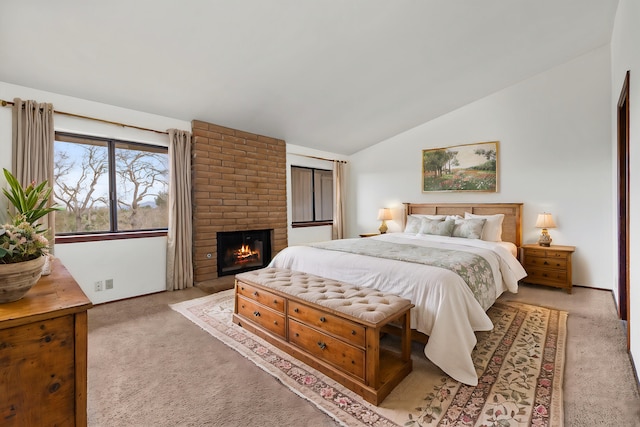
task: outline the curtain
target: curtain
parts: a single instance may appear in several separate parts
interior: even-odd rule
[[[193,286],[192,230],[191,174],[191,136],[190,132],[173,129],[169,129],[169,146],[168,150],[170,166],[169,179],[169,219],[167,240],[166,285],[167,290],[176,290],[188,288]]]
[[[49,187],[53,187],[54,123],[53,118],[54,114],[53,105],[49,103],[39,103],[31,100],[25,101],[15,97],[13,109],[12,162],[12,172],[21,185],[26,186],[34,180],[37,184],[46,180]],[[55,232],[55,213],[52,212],[42,219],[42,225],[51,231],[46,236],[49,240],[50,252],[54,253],[53,248]],[[53,192],[48,203],[53,206]]]
[[[333,163],[334,201],[332,236],[333,239],[342,239],[345,235],[345,224],[346,218],[345,211],[346,213],[345,202],[346,198],[344,188],[345,190],[345,163],[340,161],[335,160]]]
[[[313,221],[313,170],[311,169],[303,168],[292,166],[291,171],[292,213],[292,222]]]

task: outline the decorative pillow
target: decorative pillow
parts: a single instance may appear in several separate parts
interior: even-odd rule
[[[504,218],[504,214],[486,215],[478,215],[467,212],[465,212],[465,219],[487,219],[483,229],[481,239],[487,241],[491,241],[498,242],[502,241],[501,234],[502,236],[502,226]]]
[[[452,233],[452,237],[457,237],[473,239],[480,239],[482,235],[482,231],[484,226],[486,222],[486,219],[461,219],[456,221]]]
[[[407,221],[404,232],[406,233],[417,234],[420,230],[422,222],[421,223],[421,218],[412,215],[408,215],[407,217]]]
[[[446,220],[442,219],[438,220],[433,220],[426,218],[422,218],[422,224],[420,229],[419,234],[425,234],[445,236],[451,236],[455,224],[455,220]]]

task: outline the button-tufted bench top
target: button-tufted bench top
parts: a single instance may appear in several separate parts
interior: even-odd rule
[[[375,324],[397,313],[411,304],[409,300],[393,294],[385,293],[369,288],[357,286],[302,272],[279,268],[266,268],[237,274],[236,279],[249,283],[257,284],[271,289],[335,311],[369,323]]]

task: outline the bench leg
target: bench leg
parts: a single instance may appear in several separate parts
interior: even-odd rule
[[[380,328],[367,327],[366,330],[366,341],[367,345],[366,354],[366,361],[365,384],[377,390],[380,386],[380,377],[379,373],[380,369]]]
[[[410,317],[410,313],[408,310],[404,315],[402,319],[402,323],[403,325],[401,343],[402,360],[405,362],[409,361],[411,358],[411,340]]]

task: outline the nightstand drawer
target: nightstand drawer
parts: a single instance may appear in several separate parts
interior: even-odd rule
[[[567,274],[566,270],[558,270],[535,268],[526,268],[528,275],[525,280],[530,283],[548,284],[552,283],[560,285],[564,285],[567,284]]]
[[[544,258],[532,256],[528,256],[524,261],[525,270],[529,271],[529,269],[538,268],[548,268],[567,269],[567,258]]]
[[[527,249],[526,254],[530,257],[550,258],[557,259],[564,259],[566,260],[569,256],[570,252],[552,250],[536,249]]]

